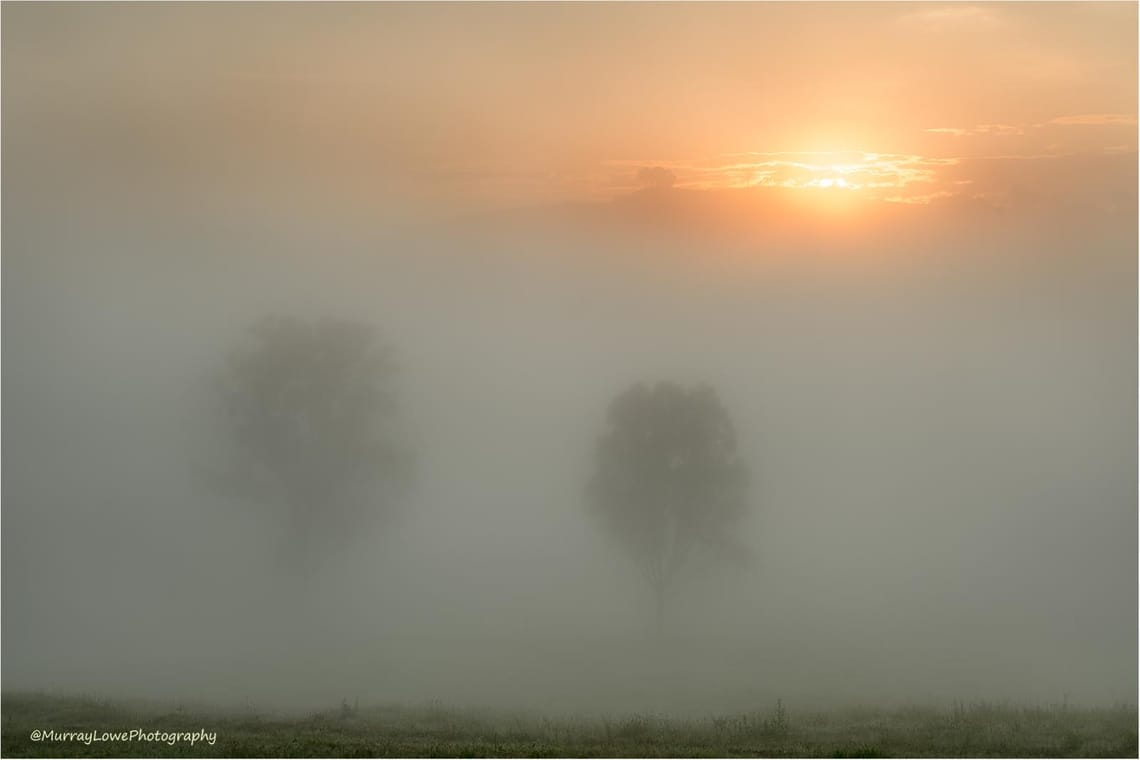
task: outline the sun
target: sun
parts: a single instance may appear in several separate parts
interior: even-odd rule
[[[806,183],[806,187],[813,187],[827,189],[831,188],[852,189],[857,189],[857,186],[850,183],[845,179],[841,177],[824,177],[813,179]]]
[[[865,200],[865,185],[860,175],[864,167],[854,164],[843,164],[803,161],[798,168],[802,171],[798,182],[787,186],[800,192],[796,193],[813,215],[822,214],[829,218],[854,220],[863,206],[861,201]]]

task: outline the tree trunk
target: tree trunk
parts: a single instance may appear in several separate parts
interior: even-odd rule
[[[655,599],[655,610],[656,632],[658,639],[663,637],[665,591],[664,584],[659,583],[654,585]]]
[[[298,498],[293,501],[290,511],[286,542],[283,548],[282,558],[284,563],[292,572],[304,575],[309,572],[313,558],[315,517],[312,502],[302,498]]]

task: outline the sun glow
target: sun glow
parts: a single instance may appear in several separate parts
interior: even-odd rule
[[[860,201],[880,200],[894,202],[928,203],[932,197],[931,188],[945,172],[959,164],[959,158],[851,150],[728,153],[702,160],[651,161],[624,159],[606,162],[613,174],[604,192],[611,193],[658,186],[690,190],[716,190],[764,188],[789,192],[789,197],[799,196],[814,206],[854,206]]]
[[[829,188],[858,189],[859,185],[850,183],[845,179],[841,177],[826,177],[810,180],[804,185],[808,187]]]

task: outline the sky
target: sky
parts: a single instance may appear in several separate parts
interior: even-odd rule
[[[348,699],[634,714],[674,711],[698,717],[765,706],[1009,700],[1019,704],[1134,704],[1137,692],[1137,5],[1133,3],[467,3],[3,3],[2,14],[3,280],[3,688],[322,709]],[[209,490],[195,473],[228,448],[211,381],[260,318],[278,315],[355,320],[375,328],[397,357],[396,404],[417,474],[397,517],[362,527],[309,578],[282,566],[280,505],[244,503]],[[733,421],[755,485],[737,536],[758,558],[744,573],[695,568],[670,602],[664,639],[653,639],[651,605],[634,567],[587,512],[582,497],[609,402],[630,384],[664,380],[715,387]]]
[[[12,105],[9,128],[65,140],[73,161],[115,161],[117,168],[166,173],[189,185],[224,175],[233,191],[257,195],[299,185],[374,214],[398,204],[408,213],[606,199],[656,183],[694,189],[764,186],[846,190],[868,199],[915,203],[960,196],[1005,205],[1027,196],[1107,208],[1134,207],[1137,112],[1136,5],[1129,3],[1047,3],[465,4],[281,7],[194,5],[76,7],[9,5],[4,40],[6,98]],[[66,138],[88,121],[80,140]]]

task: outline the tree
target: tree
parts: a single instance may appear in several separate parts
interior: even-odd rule
[[[230,495],[269,504],[284,511],[293,560],[303,565],[331,537],[351,535],[369,517],[390,507],[407,481],[409,457],[399,444],[394,419],[394,396],[391,386],[395,368],[390,349],[377,341],[375,331],[367,325],[327,319],[312,323],[291,317],[272,317],[255,324],[250,331],[251,343],[231,354],[217,382],[224,431],[232,445],[224,468],[215,473],[215,484]]]
[[[695,550],[711,551],[716,557],[745,563],[750,552],[734,540],[729,531],[746,511],[749,471],[737,454],[737,442],[733,424],[715,392],[705,385],[689,389],[673,383],[658,383],[651,388],[640,383],[619,394],[609,407],[607,428],[597,444],[595,473],[588,489],[588,502],[618,540],[626,547],[643,573],[654,595],[658,633],[662,629],[665,600],[679,573]]]

